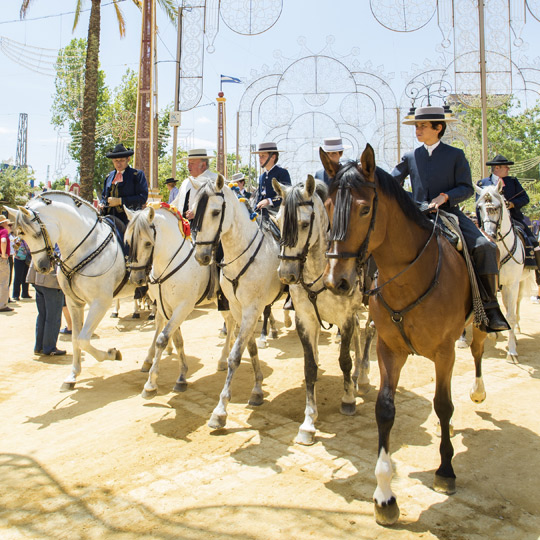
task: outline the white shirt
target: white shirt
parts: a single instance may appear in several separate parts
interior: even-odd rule
[[[435,148],[440,144],[440,140],[438,141],[432,145],[428,145],[424,143],[424,146],[428,152],[429,156],[431,156]]]
[[[172,204],[182,213],[183,213],[186,196],[189,192],[189,205],[188,210],[192,208],[193,202],[198,190],[192,183],[192,179],[202,180],[208,178],[213,181],[217,180],[218,174],[207,169],[202,174],[195,178],[191,176],[185,179],[180,186],[178,194]]]

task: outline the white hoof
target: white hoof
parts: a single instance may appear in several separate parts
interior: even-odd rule
[[[260,349],[264,349],[268,347],[268,343],[267,343],[266,339],[258,338],[256,340],[257,347]]]
[[[469,346],[466,340],[461,338],[457,340],[456,344],[457,348],[461,349],[465,349],[469,347]]]

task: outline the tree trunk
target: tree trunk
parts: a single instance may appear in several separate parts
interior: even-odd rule
[[[101,0],[92,0],[88,33],[86,62],[84,95],[82,117],[82,130],[80,162],[80,177],[81,189],[80,193],[83,198],[91,202],[93,201],[95,156],[95,141],[97,106],[98,75],[100,32],[100,16]]]

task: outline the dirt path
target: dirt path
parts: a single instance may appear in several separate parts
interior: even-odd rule
[[[3,347],[0,392],[0,539],[221,539],[229,540],[322,539],[538,539],[540,534],[540,354],[540,306],[523,301],[522,333],[519,337],[520,365],[506,362],[505,341],[488,342],[485,361],[486,403],[475,406],[467,396],[474,376],[471,352],[459,350],[453,385],[457,493],[450,497],[435,493],[430,486],[439,461],[436,419],[432,410],[434,368],[428,360],[411,357],[403,371],[397,401],[397,416],[391,442],[396,473],[392,484],[402,511],[399,523],[390,530],[375,525],[372,506],[377,439],[374,411],[378,374],[374,348],[371,357],[371,392],[358,400],[356,417],[344,417],[338,412],[342,385],[333,333],[323,332],[321,340],[321,374],[318,384],[319,413],[317,443],[309,448],[292,444],[303,415],[304,403],[302,351],[296,332],[281,327],[281,336],[260,353],[264,374],[265,403],[257,409],[246,406],[253,380],[250,363],[244,360],[235,378],[226,431],[211,432],[206,424],[217,401],[226,373],[216,371],[221,341],[217,336],[222,321],[216,311],[197,310],[183,328],[190,370],[188,391],[177,395],[171,391],[178,373],[177,356],[163,357],[158,396],[149,402],[139,396],[147,375],[139,371],[153,332],[153,324],[144,319],[105,319],[98,329],[96,342],[101,348],[120,347],[124,361],[100,363],[87,356],[75,391],[59,393],[72,357],[48,359],[32,356],[35,312],[34,300],[18,303],[15,314],[2,315],[0,324]],[[123,303],[120,316],[130,314],[131,303]]]

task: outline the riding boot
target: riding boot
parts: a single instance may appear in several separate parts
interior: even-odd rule
[[[536,283],[539,287],[540,285],[540,252],[539,250],[535,250],[533,251],[535,258],[537,267],[535,269]]]
[[[220,287],[217,292],[217,299],[218,311],[227,311],[230,309],[228,300],[221,289]]]
[[[488,322],[487,326],[483,325],[482,329],[488,333],[498,332],[511,329],[501,311],[497,299],[497,290],[498,274],[486,274],[479,276],[479,285],[481,296]]]

